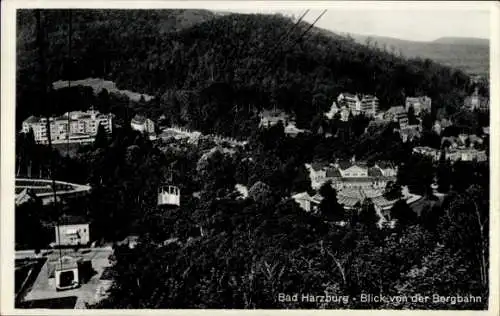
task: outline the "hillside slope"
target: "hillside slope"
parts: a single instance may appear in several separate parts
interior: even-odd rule
[[[442,37],[432,41],[433,43],[448,44],[453,44],[470,45],[485,46],[489,46],[489,40],[484,38],[462,37]]]
[[[390,51],[400,52],[405,56],[411,58],[428,58],[444,65],[460,69],[470,74],[477,74],[487,76],[489,71],[489,41],[484,39],[454,38],[441,38],[431,42],[423,42],[403,40],[389,37],[358,35],[360,34],[351,34],[352,38],[359,43],[366,44],[369,37],[372,43],[376,42],[381,47],[385,46]]]

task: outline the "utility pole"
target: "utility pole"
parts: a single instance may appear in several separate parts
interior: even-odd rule
[[[45,21],[42,21],[41,10],[37,9],[35,12],[37,24],[37,41],[39,54],[40,72],[40,83],[41,87],[40,104],[41,108],[48,105],[49,100],[48,99],[49,88],[48,84],[45,61],[45,40],[46,35],[45,30]],[[50,111],[46,110],[46,123],[49,153],[50,166],[49,171],[49,176],[52,181],[52,187],[54,203],[53,205],[56,213],[58,212],[56,185],[54,174],[54,169],[53,152],[50,127]],[[60,213],[57,222],[57,233],[59,244],[60,242]],[[63,264],[62,259],[62,250],[59,246],[59,259],[61,268]]]
[[[68,65],[68,92],[70,92],[71,85],[72,63],[71,45],[72,41],[72,12],[70,8],[68,11],[69,12],[68,31]],[[70,122],[71,124],[70,116],[70,112],[68,107],[67,112],[68,115],[67,120],[67,127],[66,134],[67,142],[66,151],[68,157],[69,155],[70,132]]]

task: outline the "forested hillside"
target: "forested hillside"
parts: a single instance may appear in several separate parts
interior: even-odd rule
[[[425,156],[411,153],[417,145],[441,149],[441,137],[434,132],[432,114],[422,114],[422,138],[403,142],[394,122],[365,133],[370,120],[362,114],[343,122],[338,114],[328,122],[322,114],[341,91],[377,94],[383,108],[401,104],[406,95],[426,94],[432,98],[433,109],[457,110],[472,87],[467,74],[426,60],[407,60],[378,48],[361,45],[348,38],[312,32],[302,38],[306,25],[292,29],[293,21],[280,15],[226,15],[213,18],[201,12],[183,27],[175,27],[180,12],[166,11],[73,11],[72,64],[67,60],[67,12],[42,11],[47,24],[49,84],[60,79],[98,77],[114,81],[119,88],[155,96],[151,101],[130,101],[128,97],[103,90],[96,96],[91,87],[65,88],[50,92],[50,104],[41,104],[34,12],[20,13],[18,39],[17,120],[45,111],[55,114],[92,105],[101,112],[114,112],[116,126],[110,136],[98,129],[95,143],[80,147],[72,158],[35,142],[34,133],[20,133],[16,141],[16,168],[18,176],[29,174],[52,174],[55,179],[91,185],[89,195],[45,211],[36,201],[16,209],[17,245],[19,249],[42,247],[49,230],[39,224],[53,222],[58,208],[67,215],[85,216],[91,221],[92,240],[116,243],[131,235],[140,236],[136,248],[114,245],[112,285],[108,298],[90,308],[204,308],[457,309],[484,309],[488,307],[489,283],[489,235],[489,162],[453,162],[443,159],[435,163]],[[378,226],[374,201],[368,197],[346,213],[333,189],[325,184],[318,192],[323,198],[316,214],[305,212],[289,198],[300,191],[314,193],[305,163],[354,159],[372,165],[379,160],[399,166],[397,179],[384,194],[399,196],[404,185],[421,195],[418,213],[400,198],[388,212],[396,222],[394,229]],[[248,144],[230,149],[203,138],[196,145],[186,140],[162,139],[152,142],[147,135],[131,129],[130,117],[141,111],[156,120],[163,113],[169,122],[206,132],[244,136]],[[282,124],[259,130],[255,109],[274,106],[296,114],[298,127],[307,126],[312,132],[288,137]],[[414,295],[449,297],[478,297],[475,302],[360,301],[359,296],[370,293],[387,297],[410,297]],[[167,182],[179,186],[181,207],[169,210],[157,205],[158,189]],[[454,118],[458,125],[481,131],[487,124],[487,114],[465,110]],[[295,294],[326,294],[346,299],[340,302],[280,301],[280,294]],[[248,188],[247,198],[235,190],[236,184]],[[288,40],[280,41],[281,36],[291,29]],[[439,194],[431,189],[437,180]]]
[[[305,26],[297,27],[290,32],[288,40],[280,41],[281,36],[293,27],[293,21],[280,15],[250,15],[232,14],[211,19],[209,14],[199,14],[183,28],[173,26],[180,13],[172,11],[128,11],[73,11],[72,62],[71,72],[68,61],[67,12],[59,11],[44,12],[48,29],[48,60],[51,82],[61,79],[99,77],[115,81],[119,88],[157,96],[161,106],[167,114],[175,101],[171,98],[181,92],[194,96],[186,99],[183,108],[189,107],[193,109],[192,117],[199,116],[209,102],[199,97],[202,90],[215,82],[226,84],[223,93],[226,105],[250,103],[258,107],[276,106],[298,114],[298,125],[307,125],[315,114],[326,110],[339,92],[346,91],[376,94],[380,98],[382,108],[401,104],[405,95],[428,94],[438,107],[456,107],[462,104],[470,80],[463,72],[439,65],[429,60],[407,60],[380,49],[364,46],[341,36],[333,37],[312,31],[301,38]],[[18,54],[18,119],[37,111],[37,94],[34,90],[36,54],[33,11],[19,13]],[[228,117],[220,120],[228,120],[235,115],[217,101],[217,110]]]

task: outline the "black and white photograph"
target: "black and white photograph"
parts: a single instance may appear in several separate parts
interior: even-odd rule
[[[12,125],[8,148],[2,135],[2,161],[7,155],[10,162],[2,165],[2,194],[3,215],[2,227],[11,229],[8,258],[12,288],[2,284],[2,297],[8,290],[16,313],[45,310],[159,309],[324,310],[445,310],[491,311],[498,306],[498,290],[490,284],[498,275],[490,259],[494,254],[490,196],[495,199],[491,174],[490,112],[499,95],[490,97],[493,11],[499,8],[495,2],[400,3],[288,2],[181,2],[176,5],[142,8],[139,1],[130,1],[128,7],[88,7],[81,1],[67,7],[7,2],[12,13],[12,50],[6,50],[2,32],[2,60],[10,56],[11,76],[2,76],[2,93],[11,93],[6,104],[2,98],[2,122]],[[7,225],[5,212],[13,219]]]

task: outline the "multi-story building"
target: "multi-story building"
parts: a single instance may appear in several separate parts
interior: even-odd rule
[[[407,111],[406,111],[404,106],[394,106],[390,108],[383,115],[384,119],[389,120],[396,122],[398,122],[401,128],[407,127],[408,123],[408,116]]]
[[[480,161],[486,161],[488,158],[486,151],[469,148],[461,148],[451,147],[453,148],[448,148],[444,151],[445,159],[450,160],[454,162],[459,161],[471,161],[475,160]],[[428,147],[413,147],[413,152],[431,157],[435,162],[441,158],[441,152],[440,150]]]
[[[378,162],[374,165],[370,167],[364,162],[356,162],[353,158],[351,161],[330,163],[318,163],[306,164],[306,168],[308,169],[312,188],[317,191],[324,183],[329,181],[337,193],[338,202],[347,210],[353,209],[360,205],[364,200],[369,199],[374,203],[375,207],[381,210],[389,210],[397,200],[388,200],[384,195],[386,185],[390,182],[396,182],[398,168],[391,163],[387,162]],[[306,192],[302,192],[291,197],[299,204],[299,206],[308,212],[317,210],[322,198],[317,195],[311,196]],[[403,198],[409,205],[421,197],[402,191]]]
[[[421,96],[423,97],[407,97],[405,101],[405,109],[407,113],[409,109],[408,108],[413,107],[415,115],[419,115],[423,111],[431,112],[432,101],[430,97],[426,96]]]
[[[467,108],[471,110],[471,111],[476,109],[481,110],[488,110],[489,108],[489,99],[485,97],[480,96],[477,87],[474,92],[471,96],[465,98],[464,105]]]
[[[360,107],[360,112],[368,116],[372,117],[376,115],[379,109],[379,101],[377,97],[372,95],[363,95],[363,96],[360,100],[360,104],[359,109]]]
[[[277,124],[281,121],[284,126],[288,126],[289,122],[293,122],[293,121],[289,115],[283,111],[278,110],[274,109],[275,110],[264,110],[259,114],[260,120],[259,128],[260,127],[268,128]]]
[[[437,149],[425,146],[417,146],[412,149],[412,151],[414,154],[418,154],[430,157],[434,160],[436,161],[439,160],[440,156],[440,151]]]
[[[364,95],[360,96],[356,94],[342,93],[338,96],[337,101],[340,107],[346,107],[355,115],[363,114],[371,117],[376,115],[378,111],[379,107],[379,101],[376,96],[368,95]]]
[[[329,164],[323,163],[318,163],[306,164],[306,169],[308,169],[312,188],[316,190],[320,188],[325,182],[330,181],[334,187],[339,190],[345,188],[384,188],[388,181],[394,181],[397,173],[397,168],[390,163],[380,162],[369,168],[364,162],[356,162],[353,160],[349,162],[337,162]]]
[[[112,133],[112,114],[102,114],[92,109],[87,112],[78,111],[68,112],[58,117],[53,117],[49,118],[51,140],[55,143],[66,141],[77,142],[93,141],[99,126],[103,126],[104,130],[108,133]],[[33,130],[35,141],[39,143],[48,143],[47,118],[43,117],[29,116],[22,124],[22,132],[27,133],[31,129]]]
[[[154,122],[150,119],[138,114],[137,113],[131,121],[131,128],[138,131],[142,133],[147,133],[145,134],[151,135],[155,134],[155,127]]]

